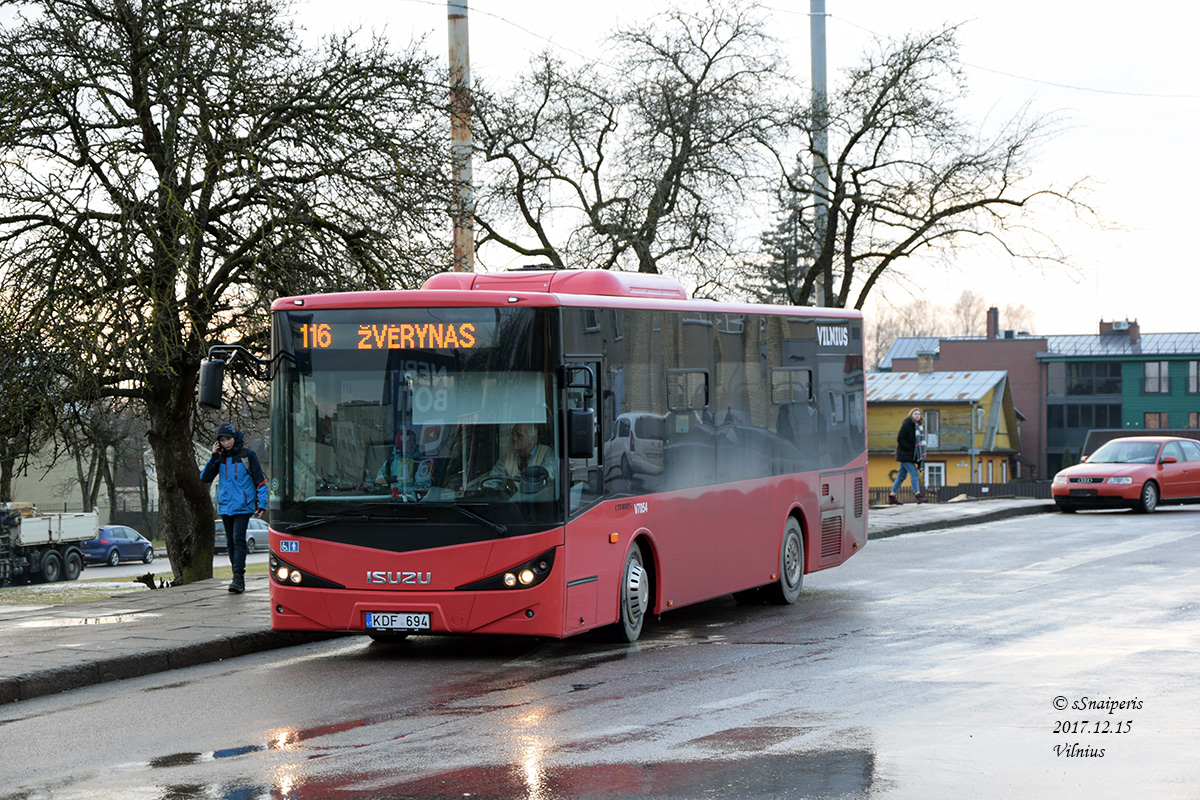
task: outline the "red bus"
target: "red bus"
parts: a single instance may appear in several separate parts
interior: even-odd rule
[[[691,301],[679,283],[661,276],[603,271],[540,270],[493,274],[456,273],[435,276],[419,291],[384,291],[281,298],[272,305],[271,474],[271,596],[273,629],[365,632],[379,639],[398,639],[413,633],[485,633],[564,637],[603,627],[621,641],[636,641],[646,616],[731,593],[742,602],[793,603],[805,574],[840,564],[866,542],[866,451],[861,315],[852,311]]]

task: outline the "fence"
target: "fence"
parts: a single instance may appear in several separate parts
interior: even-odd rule
[[[1051,499],[1051,481],[1012,481],[1005,483],[968,483],[927,489],[924,493],[931,502],[947,502],[954,498],[964,494],[973,498],[1004,497],[1015,497],[1031,499]],[[886,505],[890,487],[869,487],[869,500],[872,505]],[[910,485],[907,480],[897,495],[902,502],[909,503],[916,502]]]

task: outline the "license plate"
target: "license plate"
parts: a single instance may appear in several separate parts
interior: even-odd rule
[[[365,627],[369,630],[427,631],[431,629],[430,614],[425,613],[365,612]]]
[[[1094,489],[1070,489],[1070,495],[1074,497],[1094,497],[1098,495],[1098,490]]]

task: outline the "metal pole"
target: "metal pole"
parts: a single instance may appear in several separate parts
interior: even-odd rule
[[[828,221],[829,204],[828,191],[829,176],[828,167],[826,51],[825,10],[825,0],[810,0],[810,22],[812,91],[813,140],[812,144],[813,176],[815,253],[818,258],[823,254]],[[827,300],[827,293],[832,293],[832,261],[824,273],[818,276],[814,293],[817,306],[832,305]]]
[[[472,164],[471,159],[472,141],[470,117],[471,108],[468,36],[467,0],[448,0],[449,60],[451,131],[452,180],[454,185],[454,197],[452,209],[453,237],[453,269],[457,272],[474,272],[473,214],[474,210]]]

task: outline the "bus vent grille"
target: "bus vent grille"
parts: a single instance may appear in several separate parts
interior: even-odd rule
[[[864,512],[864,482],[862,477],[857,477],[854,482],[853,511],[855,519],[861,519]]]
[[[821,553],[822,560],[841,556],[842,534],[842,515],[831,515],[822,518]]]
[[[830,487],[827,483],[822,485],[822,496],[830,496]]]

